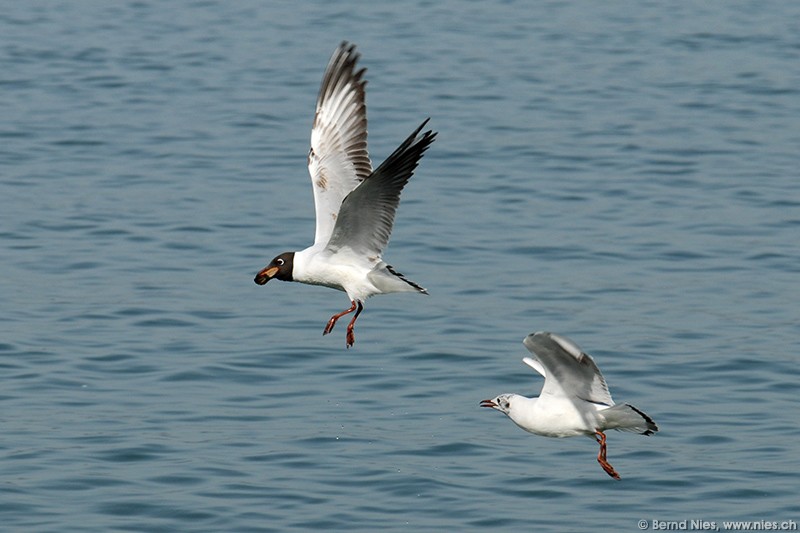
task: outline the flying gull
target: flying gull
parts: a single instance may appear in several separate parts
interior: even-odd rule
[[[388,243],[402,190],[412,175],[425,151],[435,139],[436,133],[430,130],[420,133],[429,120],[425,121],[374,171],[367,150],[367,119],[366,114],[364,68],[356,69],[359,56],[354,45],[343,42],[332,55],[324,74],[317,101],[308,160],[316,211],[316,230],[314,244],[304,250],[279,254],[255,276],[255,282],[261,286],[274,278],[334,288],[345,292],[352,303],[349,308],[332,316],[323,330],[323,335],[329,334],[340,317],[355,312],[346,329],[346,347],[354,345],[353,327],[366,299],[374,295],[401,292],[427,293],[425,288],[405,277],[382,259],[382,254]]]
[[[615,404],[602,375],[591,356],[585,353],[572,341],[552,333],[538,332],[528,336],[522,341],[535,358],[524,357],[523,362],[545,377],[545,381],[539,397],[529,398],[516,394],[502,394],[492,399],[481,401],[480,406],[495,409],[505,414],[519,427],[534,434],[557,438],[585,435],[595,439],[601,445],[597,459],[605,472],[615,479],[620,479],[619,475],[608,462],[605,430],[613,429],[651,435],[659,429],[648,415],[629,404]]]

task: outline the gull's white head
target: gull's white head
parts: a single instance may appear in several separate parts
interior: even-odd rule
[[[507,394],[502,394],[492,399],[488,399],[480,401],[480,406],[492,408],[501,412],[509,416],[516,402],[521,398],[520,395],[512,393],[505,393]]]

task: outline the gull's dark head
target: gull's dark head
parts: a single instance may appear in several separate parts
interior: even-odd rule
[[[506,414],[508,414],[511,408],[512,399],[516,394],[502,394],[492,399],[488,399],[480,401],[480,406],[494,409]]]
[[[258,272],[254,280],[257,284],[262,285],[266,284],[270,279],[276,278],[285,281],[293,281],[293,268],[294,252],[285,252],[274,258],[265,268]]]

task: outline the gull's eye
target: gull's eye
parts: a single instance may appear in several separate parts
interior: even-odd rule
[[[279,258],[276,260],[276,264],[280,266],[284,265],[285,261],[281,258]]]

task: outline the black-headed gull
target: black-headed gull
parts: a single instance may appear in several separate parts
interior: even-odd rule
[[[412,175],[423,154],[436,137],[435,131],[421,133],[427,119],[374,171],[367,150],[367,126],[364,69],[355,70],[359,56],[354,45],[343,42],[332,55],[325,72],[318,97],[312,129],[308,165],[312,183],[316,212],[316,233],[313,245],[301,251],[281,253],[256,275],[255,282],[261,286],[273,278],[329,287],[347,292],[352,307],[330,317],[322,335],[330,333],[339,318],[356,311],[347,327],[346,344],[348,348],[354,344],[353,328],[367,298],[374,295],[398,292],[414,292],[427,294],[426,289],[408,279],[382,260],[382,254],[389,240],[401,191]]]
[[[525,357],[522,361],[545,377],[545,382],[538,398],[529,398],[516,394],[502,394],[492,399],[481,401],[480,406],[492,408],[504,413],[519,427],[534,434],[556,438],[584,435],[594,438],[601,446],[597,459],[604,470],[613,478],[620,479],[619,475],[607,461],[605,430],[613,429],[651,435],[659,429],[648,415],[629,404],[614,404],[604,379],[593,359],[570,340],[552,333],[538,332],[525,337],[523,343],[536,359]]]

